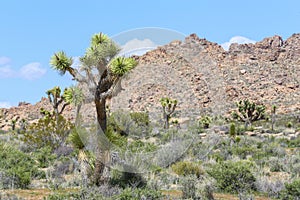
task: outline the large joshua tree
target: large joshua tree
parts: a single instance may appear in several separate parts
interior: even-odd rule
[[[52,67],[63,75],[67,72],[79,83],[83,83],[87,85],[90,93],[92,94],[94,103],[95,103],[97,115],[97,120],[103,132],[105,133],[107,121],[106,116],[106,100],[114,95],[118,87],[120,87],[120,79],[128,72],[135,67],[137,63],[133,58],[117,57],[117,54],[121,51],[117,44],[106,35],[102,33],[97,33],[92,38],[90,47],[86,51],[85,55],[80,58],[80,63],[81,65],[79,69],[72,67],[73,62],[72,58],[67,56],[63,51],[54,54],[51,59],[50,63]]]
[[[106,107],[106,103],[107,99],[112,97],[120,88],[120,81],[122,77],[137,65],[136,61],[133,58],[121,57],[116,56],[121,51],[117,44],[104,34],[100,33],[94,35],[91,40],[91,44],[84,55],[80,59],[80,68],[78,69],[72,66],[73,62],[72,58],[67,56],[63,51],[54,54],[51,59],[50,63],[52,67],[63,75],[67,72],[72,76],[74,80],[80,83],[86,84],[94,102],[96,107],[97,119],[99,125],[103,132],[106,133],[107,122]],[[101,183],[104,169],[104,164],[107,159],[105,155],[107,150],[102,150],[98,149],[94,172],[93,182],[98,185]]]

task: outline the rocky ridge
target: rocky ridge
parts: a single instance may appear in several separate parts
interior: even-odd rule
[[[279,36],[270,37],[254,44],[232,44],[227,52],[220,45],[200,38],[196,34],[192,34],[183,41],[174,41],[166,45],[162,46],[139,57],[135,57],[140,64],[121,82],[124,90],[111,100],[111,110],[126,109],[137,111],[147,111],[154,116],[160,114],[159,98],[166,96],[177,99],[179,103],[177,108],[179,117],[196,117],[206,112],[217,115],[227,114],[237,100],[248,99],[271,106],[276,104],[279,113],[300,113],[300,34],[294,34],[285,41]],[[51,108],[45,97],[35,105],[22,103],[17,107],[0,110],[0,129],[8,130],[12,119],[20,119],[25,118],[31,123],[40,117],[39,111],[41,107]],[[70,107],[64,112],[69,119],[74,120],[74,109]],[[81,109],[85,112],[92,112],[91,105],[86,105],[86,109]]]

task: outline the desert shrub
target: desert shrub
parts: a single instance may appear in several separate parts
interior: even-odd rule
[[[0,182],[7,180],[10,183],[6,182],[2,183],[2,187],[5,188],[13,187],[16,188],[27,188],[31,182],[31,178],[33,177],[37,177],[39,175],[38,170],[33,159],[28,155],[12,147],[5,144],[0,144],[0,171],[9,179],[3,178],[5,179],[0,180]]]
[[[255,180],[256,180],[251,170],[254,166],[254,164],[248,161],[239,161],[235,162],[231,161],[225,161],[227,162],[222,162],[214,165],[211,169],[208,170],[208,174],[214,178],[215,180],[216,178],[218,188],[222,191],[232,193],[242,193],[240,192],[255,190]]]
[[[138,125],[145,126],[149,126],[150,124],[149,114],[144,112],[134,112],[130,113],[130,115],[131,119],[135,121]]]
[[[67,199],[72,200],[83,199],[80,195],[80,193],[74,192],[61,192],[55,191],[57,192],[54,192],[48,196],[43,198],[45,199],[43,200],[63,200]]]
[[[300,198],[300,179],[297,179],[293,181],[293,182],[285,184],[285,188],[281,193],[281,199],[286,200],[299,200]]]
[[[156,199],[154,200],[164,199],[164,195],[161,192],[157,190],[152,190],[145,188],[135,188],[137,189],[129,188],[125,188],[120,195],[114,197],[114,199],[123,200],[133,200],[150,199]]]
[[[200,128],[201,127],[205,129],[209,128],[210,125],[212,121],[212,118],[206,115],[202,117],[201,117],[199,121]]]
[[[120,110],[115,112],[114,112],[109,116],[108,121],[108,125],[107,127],[111,129],[115,132],[118,133],[123,136],[123,135],[127,136],[128,135],[139,137],[147,136],[150,131],[149,123],[150,125],[149,117],[147,113],[143,113],[135,112],[131,113],[124,111]]]
[[[282,180],[270,180],[270,178],[266,176],[259,176],[256,181],[256,185],[257,191],[267,194],[268,194],[269,197],[275,198],[279,198],[281,192],[284,187],[284,181]]]
[[[270,168],[270,171],[273,172],[277,172],[284,171],[285,165],[285,163],[283,159],[276,157],[271,157],[267,160],[269,161],[267,162]]]
[[[108,184],[104,184],[96,188],[95,186],[81,188],[80,190],[72,192],[67,192],[59,190],[55,191],[47,197],[44,198],[44,200],[66,200],[64,199],[73,200],[100,200],[111,199],[111,197],[119,195],[121,191],[121,189]]]
[[[62,177],[64,175],[68,174],[72,172],[72,168],[69,166],[72,166],[70,160],[62,160],[64,161],[57,162],[53,165],[54,169],[53,167],[52,176],[55,177]]]
[[[64,145],[61,146],[56,149],[55,149],[54,153],[56,154],[58,158],[62,156],[67,156],[71,155],[74,151],[74,149],[72,147]]]
[[[134,173],[134,166],[123,165],[120,169],[113,169],[111,173],[111,177],[110,182],[112,185],[116,185],[122,187],[122,188],[131,187],[144,187],[146,184],[146,182],[141,173]]]
[[[61,115],[59,115],[57,120],[53,117],[46,116],[38,120],[38,122],[36,123],[31,124],[28,128],[23,134],[22,140],[27,144],[29,148],[33,149],[37,149],[41,148],[45,146],[49,146],[53,149],[55,149],[65,143],[67,137],[74,126],[71,122],[67,120]]]
[[[236,128],[235,123],[231,123],[229,129],[229,133],[230,137],[235,137],[236,135]]]
[[[197,181],[195,176],[187,176],[181,179],[182,189],[182,198],[185,199],[196,199],[196,183]]]
[[[106,132],[106,136],[112,144],[113,144],[121,148],[122,149],[126,149],[127,143],[127,138],[116,131],[114,129],[112,126],[108,126]]]
[[[0,199],[3,200],[1,199],[6,200],[26,200],[23,198],[19,197],[16,195],[15,194],[3,193],[0,192]]]
[[[200,177],[204,172],[201,167],[199,163],[188,162],[184,161],[181,161],[176,163],[171,166],[172,170],[178,175],[185,176],[192,175],[196,175],[194,176]]]
[[[41,148],[36,150],[33,154],[34,159],[37,161],[38,161],[38,167],[43,168],[49,167],[50,164],[53,163],[57,156],[56,155],[52,153],[52,151],[51,147],[47,146]]]
[[[290,121],[286,123],[286,127],[288,128],[292,128],[293,127],[293,123]]]
[[[151,143],[142,142],[141,140],[134,140],[134,141],[130,143],[127,147],[127,149],[131,151],[131,152],[135,152],[139,153],[144,152],[152,152],[158,149],[158,148],[155,144]]]

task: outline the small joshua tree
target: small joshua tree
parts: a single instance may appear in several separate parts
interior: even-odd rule
[[[173,100],[167,97],[163,97],[165,98],[161,98],[160,101],[161,104],[163,109],[164,126],[165,129],[168,129],[169,128],[169,124],[171,117],[171,116],[174,112],[177,105],[177,100]]]
[[[62,93],[60,87],[56,86],[55,87],[47,91],[46,92],[46,93],[48,96],[49,101],[51,104],[53,108],[53,111],[56,117],[56,118],[63,112],[67,105],[71,104],[70,103],[69,101],[66,101],[65,94],[67,94],[69,93],[69,89],[65,89],[64,92],[65,93]],[[62,106],[60,110],[59,111],[59,107],[62,103]]]
[[[260,120],[265,119],[265,106],[263,105],[257,105],[257,104],[246,99],[247,100],[240,100],[240,101],[236,103],[238,110],[232,113],[233,118],[243,122],[245,123],[245,129],[247,129],[248,125],[252,126],[252,122]]]

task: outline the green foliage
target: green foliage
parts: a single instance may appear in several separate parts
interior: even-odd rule
[[[93,67],[97,67],[102,66],[100,67],[107,65],[109,61],[119,53],[120,49],[116,43],[111,40],[108,36],[102,33],[97,33],[92,36],[91,40],[91,44],[90,46],[87,50],[84,56],[80,58],[80,60],[84,66],[84,70],[89,71],[91,71],[92,66]]]
[[[287,128],[292,128],[293,127],[293,123],[289,121],[286,125]]]
[[[71,57],[67,57],[67,56],[64,51],[59,51],[61,52],[56,53],[51,57],[50,64],[52,67],[54,69],[59,71],[61,75],[64,75],[69,68],[70,68],[73,63],[73,61]]]
[[[117,185],[123,188],[130,187],[138,187],[140,188],[145,186],[146,185],[146,181],[145,180],[142,176],[142,174],[136,173],[131,172],[134,171],[135,167],[134,166],[126,165],[125,164],[121,166],[120,169],[113,169],[111,173],[111,176],[110,183],[114,185]]]
[[[196,199],[196,181],[195,177],[191,176],[188,176],[186,177],[182,179],[181,178],[182,190],[182,198],[185,199]]]
[[[119,200],[134,200],[149,199],[153,199],[157,200],[164,199],[164,196],[160,191],[156,190],[152,190],[145,188],[144,189],[138,188],[134,189],[130,188],[127,188],[123,190],[121,194],[115,197],[114,198],[114,199]]]
[[[132,58],[121,57],[117,57],[113,59],[112,60],[109,66],[112,73],[117,76],[122,76],[129,72],[132,69],[137,65],[137,62]]]
[[[254,166],[252,162],[246,161],[240,161],[236,162],[230,161],[225,161],[227,162],[222,162],[215,165],[209,170],[208,171],[209,175],[216,179],[218,187],[221,191],[232,193],[239,193],[242,191],[246,191],[255,190],[255,182],[256,180],[251,170]]]
[[[83,102],[84,98],[84,95],[81,89],[75,86],[71,86],[71,87],[65,89],[64,92],[63,97],[66,102],[70,104],[72,103],[76,106]]]
[[[259,105],[246,99],[247,100],[242,100],[236,103],[237,109],[237,111],[233,112],[232,115],[233,118],[245,123],[246,127],[249,125],[251,126],[251,123],[258,120],[265,119],[265,111],[266,107],[263,105]]]
[[[285,188],[281,193],[281,199],[286,200],[298,200],[300,197],[300,179],[295,179],[293,182],[285,184]]]
[[[199,121],[200,126],[205,129],[209,128],[210,123],[212,122],[212,118],[206,115],[204,116],[202,116]]]
[[[79,149],[80,150],[85,148],[84,142],[82,137],[84,137],[84,136],[79,134],[79,130],[77,129],[73,129],[71,133],[69,135],[67,139],[68,142],[72,144],[71,145],[76,149]]]
[[[229,133],[230,137],[235,137],[236,135],[236,130],[235,123],[231,123],[229,129]]]
[[[48,146],[54,149],[58,148],[60,146],[65,143],[67,137],[74,126],[71,122],[67,120],[61,115],[59,115],[57,120],[55,117],[51,117],[47,116],[38,120],[38,122],[30,125],[27,130],[23,133],[23,137],[21,138],[30,148],[35,149],[41,148],[45,146]]]
[[[35,177],[39,175],[38,170],[35,164],[35,161],[28,155],[6,144],[0,143],[0,172],[7,174],[10,178],[7,183],[3,183],[2,181],[6,182],[4,181],[6,180],[0,180],[0,185],[3,185],[4,188],[8,188],[12,186],[14,186],[14,188],[27,188],[31,182],[32,177]]]
[[[129,151],[130,149],[130,152],[136,153],[140,153],[144,152],[143,153],[156,151],[158,148],[155,144],[151,143],[144,142],[140,140],[136,140],[132,141],[127,147]]]
[[[47,146],[46,146],[39,149],[38,149],[34,152],[33,153],[33,157],[38,163],[38,167],[41,168],[45,168],[50,166],[54,161],[57,157],[56,155],[52,153],[52,151],[51,147]]]
[[[138,138],[149,135],[149,134],[151,130],[149,117],[148,113],[137,112],[133,112],[131,113],[124,111],[121,110],[114,112],[109,116],[108,121],[108,126],[107,126],[110,131],[113,131],[121,135],[126,135],[126,136],[130,135],[134,137],[138,137]]]
[[[185,176],[191,175],[195,175],[195,176],[199,177],[204,174],[204,172],[201,167],[199,163],[196,163],[184,161],[179,161],[171,166],[172,170],[178,175]]]
[[[79,192],[66,192],[56,191],[54,192],[48,196],[43,198],[45,200],[63,200],[67,199],[72,200],[83,199],[80,194]]]
[[[131,119],[140,126],[149,126],[150,124],[149,114],[144,112],[131,112],[130,115]]]

